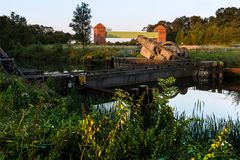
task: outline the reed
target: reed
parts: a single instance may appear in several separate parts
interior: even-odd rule
[[[93,98],[84,97],[84,95],[74,92],[65,97],[59,95],[45,85],[35,85],[25,84],[25,82],[15,78],[10,81],[6,89],[0,91],[0,158],[5,159],[113,159],[201,159],[209,157],[230,159],[239,157],[240,133],[240,122],[239,118],[217,119],[214,114],[204,117],[204,102],[197,101],[192,116],[188,117],[183,113],[175,113],[172,107],[167,104],[169,93],[173,94],[177,88],[170,89],[174,79],[162,80],[160,81],[167,93],[155,93],[154,101],[150,104],[143,104],[142,97],[137,100],[127,93],[122,91],[117,91],[114,101],[114,105],[108,109],[101,105],[95,106],[94,104],[103,102],[101,97]],[[151,108],[148,114],[141,113],[142,107],[146,107]]]

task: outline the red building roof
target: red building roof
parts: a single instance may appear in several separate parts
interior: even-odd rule
[[[154,30],[155,31],[162,30],[166,30],[166,29],[163,25],[159,25],[155,27]]]
[[[102,23],[98,23],[94,28],[94,29],[97,28],[106,28]]]

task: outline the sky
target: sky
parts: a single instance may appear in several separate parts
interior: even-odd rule
[[[154,24],[161,20],[164,20],[172,22],[175,18],[183,16],[192,16],[194,15],[204,17],[214,16],[217,9],[224,7],[240,7],[240,0],[117,0],[86,0],[82,1],[76,0],[0,0],[0,16],[5,15],[9,16],[12,11],[26,18],[29,25],[30,24],[39,24],[52,27],[56,30],[73,33],[73,32],[69,25],[73,16],[73,12],[78,4],[81,5],[81,2],[87,3],[92,12],[91,24],[93,27],[100,22],[114,31],[140,31],[149,24]]]

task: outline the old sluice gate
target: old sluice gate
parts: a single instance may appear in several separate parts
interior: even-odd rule
[[[187,54],[184,49],[180,49],[179,52],[176,50],[173,55],[171,59],[174,59],[167,61],[163,61],[165,53],[169,57],[171,57],[171,49],[161,46],[156,49],[157,53],[163,55],[154,56],[155,53],[150,50],[151,57],[155,57],[154,59],[138,58],[115,58],[107,57],[104,61],[107,69],[92,71],[94,70],[85,71],[62,73],[57,72],[57,73],[52,72],[50,73],[43,73],[43,71],[18,68],[14,62],[14,60],[8,57],[8,56],[1,48],[0,53],[0,66],[6,73],[11,74],[22,76],[24,79],[32,81],[45,81],[50,78],[54,79],[58,88],[64,92],[71,88],[75,87],[80,89],[85,88],[95,88],[104,90],[104,88],[143,83],[147,82],[156,81],[160,78],[165,78],[172,77],[177,78],[192,77],[192,76],[198,79],[202,78],[221,79],[223,78],[223,62],[212,61],[193,62],[182,58]],[[88,61],[88,65],[93,65],[94,61],[93,57],[89,57]],[[145,50],[148,50],[145,45]],[[163,51],[166,49],[168,51]],[[160,59],[157,58],[156,57],[160,57]]]
[[[105,61],[107,70],[97,71],[91,71],[85,72],[86,80],[86,86],[105,88],[108,87],[115,87],[119,86],[135,84],[147,82],[156,81],[160,78],[166,78],[171,77],[180,78],[189,77],[202,78],[200,77],[209,78],[218,78],[222,79],[223,63],[214,61],[194,62],[188,60],[188,51],[185,47],[180,47],[176,44],[172,42],[166,41],[168,42],[159,43],[141,35],[137,37],[137,41],[141,44],[142,47],[140,53],[144,58],[117,58],[113,59],[109,58]],[[91,64],[92,57],[87,60],[88,65]],[[115,69],[108,69],[113,68]]]
[[[109,69],[94,71],[86,71],[82,73],[77,74],[74,76],[85,76],[86,81],[85,85],[87,86],[104,88],[121,86],[156,81],[160,78],[166,78],[170,77],[179,78],[193,77],[196,79],[223,79],[223,62],[219,61],[208,61],[194,62],[187,60],[177,60],[173,61],[163,62],[156,60],[152,60],[141,58],[118,58],[113,60],[114,69]]]

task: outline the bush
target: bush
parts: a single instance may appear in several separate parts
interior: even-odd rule
[[[173,108],[168,105],[168,99],[179,90],[175,87],[171,87],[175,79],[159,80],[163,92],[153,92],[154,97],[151,103],[145,103],[146,92],[136,99],[127,93],[117,89],[114,98],[115,104],[111,111],[105,112],[97,110],[91,105],[86,107],[83,102],[78,101],[77,108],[72,107],[75,103],[73,97],[61,97],[44,85],[32,85],[26,84],[22,79],[9,78],[7,88],[0,91],[0,158],[7,159],[192,159],[190,158],[200,159],[212,157],[219,158],[235,158],[240,155],[238,148],[240,143],[239,129],[240,125],[239,121],[225,120],[218,120],[211,118],[205,119],[194,116],[190,119],[183,114],[175,116]],[[81,109],[79,113],[79,105]]]

